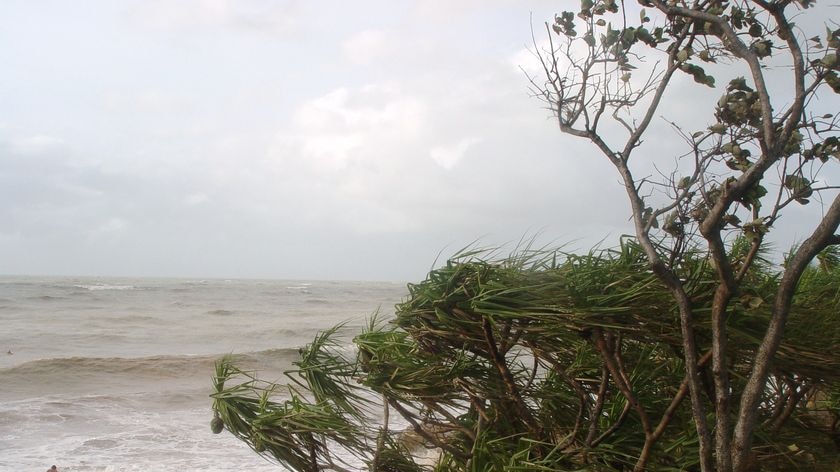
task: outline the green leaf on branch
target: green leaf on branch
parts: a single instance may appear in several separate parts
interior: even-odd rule
[[[654,39],[655,37],[658,43],[669,41],[667,40],[669,39],[663,39],[664,30],[662,27],[658,27],[654,29],[653,33]]]
[[[621,31],[612,29],[612,25],[608,23],[606,34],[601,36],[601,44],[606,48],[610,47],[617,43],[619,39]]]
[[[575,30],[575,21],[574,23],[575,13],[568,11],[563,11],[560,16],[555,16],[555,22],[552,26],[553,31],[557,34],[561,34],[571,38],[576,36],[577,34]]]
[[[741,297],[741,303],[749,309],[751,310],[755,310],[762,306],[765,301],[760,297],[755,296],[751,295],[745,295]]]
[[[756,209],[761,209],[761,204],[760,199],[767,194],[767,189],[761,185],[755,185],[748,190],[747,190],[743,196],[739,199],[739,202],[749,209],[755,208]]]
[[[639,27],[636,31],[635,36],[638,40],[644,43],[649,46],[654,47],[658,44],[657,40],[655,39],[647,29],[643,27]]]
[[[680,62],[684,62],[688,60],[693,54],[694,52],[692,48],[690,47],[686,47],[678,52],[676,56],[677,61]]]
[[[723,218],[724,223],[734,226],[738,226],[741,222],[740,218],[735,215],[736,214],[726,214]]]
[[[791,135],[783,150],[783,156],[791,156],[795,154],[798,154],[801,150],[803,139],[803,135],[798,131],[794,131]]]
[[[626,29],[622,32],[621,39],[622,43],[627,47],[631,45],[636,42],[636,32],[635,28],[631,27]]]
[[[750,46],[750,50],[754,52],[759,58],[763,58],[768,57],[772,55],[772,41],[764,39],[766,40],[760,40],[753,42]]]
[[[693,76],[695,82],[712,87],[715,85],[715,80],[713,76],[707,75],[702,67],[693,64],[685,63],[680,65],[680,69],[685,72]]]
[[[751,222],[743,225],[742,228],[744,236],[751,242],[755,241],[757,239],[765,234],[769,231],[769,227],[764,223],[763,219],[757,218]]]
[[[824,75],[823,79],[824,79],[825,83],[829,85],[835,93],[840,94],[840,76],[834,71],[827,71]]]
[[[810,180],[799,174],[791,174],[786,176],[784,183],[784,186],[791,191],[792,196],[794,200],[803,205],[809,203],[808,197],[810,197],[813,193]]]
[[[726,161],[726,165],[731,169],[736,170],[743,172],[747,171],[752,165],[752,162],[746,159],[738,158],[733,158]]]
[[[722,123],[717,123],[713,125],[711,125],[708,129],[713,133],[722,135],[726,132],[727,126]]]
[[[715,63],[715,59],[711,56],[709,51],[707,50],[702,50],[698,55],[698,56],[702,61],[706,62]]]
[[[729,19],[730,17],[730,22],[735,29],[738,30],[742,29],[744,26],[745,15],[742,9],[735,6],[733,6],[730,11]]]
[[[822,142],[815,145],[813,148],[804,150],[802,154],[806,160],[816,158],[820,159],[823,163],[827,162],[830,157],[840,159],[840,139],[836,136],[832,136],[827,138]]]
[[[826,36],[828,47],[833,48],[840,48],[840,28],[836,29],[837,30],[832,30],[826,27]]]
[[[798,192],[807,187],[810,186],[810,182],[807,179],[800,175],[795,174],[791,174],[786,176],[784,183],[785,187],[794,192]]]
[[[679,215],[677,211],[673,211],[666,216],[662,226],[662,230],[674,237],[679,237],[684,235],[684,223],[681,216]]]
[[[727,91],[735,91],[735,90],[752,92],[754,90],[747,85],[745,77],[739,77],[730,81],[727,87]]]
[[[642,217],[644,222],[650,222],[652,227],[654,228],[658,228],[659,227],[658,222],[654,217],[653,219],[653,208],[649,207],[646,207],[643,211],[643,215]]]

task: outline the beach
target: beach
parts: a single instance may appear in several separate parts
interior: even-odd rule
[[[215,360],[226,354],[233,354],[240,365],[259,371],[262,378],[284,382],[283,373],[298,356],[298,348],[308,343],[318,331],[346,321],[348,333],[356,331],[377,308],[386,317],[407,291],[402,283],[242,280],[2,277],[0,281],[0,450],[0,471],[43,471],[55,463],[62,472],[161,471],[201,470],[206,472],[251,471],[280,471],[284,468],[261,457],[226,432],[213,436],[208,425],[211,419],[210,380]]]

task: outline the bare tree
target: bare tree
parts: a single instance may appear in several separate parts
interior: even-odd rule
[[[562,12],[548,28],[548,45],[533,43],[545,73],[531,78],[533,90],[555,114],[561,132],[590,141],[614,166],[627,192],[636,236],[654,273],[669,290],[678,307],[687,387],[700,444],[700,467],[705,472],[748,471],[759,408],[768,390],[780,386],[771,375],[774,357],[780,346],[798,282],[809,263],[828,246],[839,244],[840,202],[836,187],[821,183],[820,174],[840,156],[837,118],[830,113],[816,114],[820,94],[840,93],[840,29],[831,24],[814,34],[804,31],[791,20],[814,4],[814,0],[640,0],[636,6],[617,0],[583,0],[579,10]],[[727,325],[734,301],[749,295],[741,292],[742,280],[755,263],[768,234],[791,207],[808,204],[813,198],[823,205],[822,217],[787,258],[772,301],[772,315],[752,359],[733,359]],[[681,99],[670,95],[679,74],[689,74],[699,86],[718,87],[715,77],[738,74],[723,87],[718,102],[708,104],[714,119],[706,129],[690,132],[674,123],[674,136],[685,141],[686,151],[675,169],[656,180],[633,173],[654,156],[641,145],[664,101]],[[714,297],[710,312],[699,313],[675,268],[687,251],[703,247],[715,268]],[[708,352],[701,351],[694,328],[702,316],[711,319],[711,340]],[[804,379],[788,379],[788,401],[795,404],[805,396]],[[735,361],[748,363],[748,377],[735,383],[728,367]],[[710,357],[712,393],[705,391],[701,374]],[[646,432],[646,450],[657,438],[652,425]],[[784,421],[785,406],[780,404],[773,422]],[[781,90],[770,83],[785,83]]]

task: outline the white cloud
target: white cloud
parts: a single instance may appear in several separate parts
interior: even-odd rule
[[[349,91],[342,87],[331,91],[324,95],[309,101],[299,108],[294,115],[294,121],[300,128],[317,128],[338,125],[343,119],[343,115],[347,112],[344,110],[349,95]]]
[[[473,14],[477,11],[491,7],[493,3],[498,4],[510,3],[510,0],[493,1],[481,0],[460,0],[456,2],[449,0],[419,0],[414,7],[413,16],[417,16],[421,17],[420,21],[426,20],[439,21],[449,21]]]
[[[298,5],[295,0],[278,2],[270,1],[211,0],[182,0],[176,1],[160,0],[142,1],[132,12],[131,16],[150,28],[177,31],[196,28],[211,29],[225,28],[239,30],[288,34],[296,30],[300,26]]]
[[[371,200],[363,200],[338,215],[338,219],[343,226],[351,228],[358,234],[365,235],[380,234],[403,233],[423,229],[425,222],[419,217],[401,209],[383,205]]]
[[[13,157],[0,174],[10,198],[0,203],[0,217],[24,237],[19,254],[44,254],[44,268],[33,268],[23,256],[7,263],[8,270],[166,274],[190,273],[365,278],[421,276],[439,249],[457,247],[488,234],[492,245],[557,222],[563,239],[590,233],[602,238],[601,225],[624,221],[624,202],[609,206],[621,189],[603,159],[589,159],[591,147],[562,139],[538,101],[529,98],[524,75],[508,61],[518,46],[528,42],[528,10],[512,0],[455,2],[426,0],[408,6],[393,2],[321,5],[290,0],[130,0],[124,3],[103,1],[98,6],[63,7],[43,29],[64,31],[63,42],[21,29],[22,40],[5,45],[6,56],[13,60],[4,101],[10,103],[2,136],[30,136],[13,144],[9,138],[2,147]],[[36,13],[25,1],[15,23]],[[12,152],[35,152],[45,150],[40,159],[25,159]],[[42,57],[54,70],[39,68],[29,57]],[[71,147],[48,136],[65,136]]]
[[[453,146],[445,147],[436,147],[431,149],[430,156],[436,163],[445,169],[450,169],[460,162],[467,150],[472,146],[480,142],[482,140],[475,138],[464,138]]]
[[[178,111],[182,112],[187,108],[188,104],[184,99],[159,90],[147,89],[142,89],[138,90],[111,90],[107,91],[103,94],[104,104],[107,110],[112,112],[129,113],[135,112],[154,113],[162,113]]]
[[[302,129],[317,129],[321,130],[329,128],[348,129],[354,128],[369,129],[373,127],[385,126],[391,128],[395,127],[404,132],[415,130],[424,118],[423,104],[415,97],[402,94],[397,88],[381,85],[369,85],[352,91],[344,87],[337,88],[320,97],[311,100],[300,107],[294,116],[294,123]]]
[[[35,135],[12,139],[10,143],[11,149],[14,153],[21,155],[35,155],[54,150],[59,147],[65,142],[61,139],[53,136],[39,134]]]
[[[393,45],[389,40],[388,36],[384,31],[375,29],[368,29],[355,34],[346,40],[342,45],[342,49],[345,56],[350,62],[361,65],[367,65],[381,58],[389,53],[393,50]]]
[[[386,143],[396,141],[409,142],[418,137],[425,125],[426,113],[424,103],[417,98],[405,95],[392,88],[383,86],[367,86],[352,91],[346,88],[339,88],[303,104],[294,115],[292,128],[284,130],[280,133],[273,155],[278,159],[302,158],[311,170],[317,173],[340,171],[352,160],[367,162],[381,158],[381,147]]]
[[[208,201],[209,199],[208,195],[204,193],[198,192],[200,193],[194,193],[187,195],[184,199],[184,203],[188,206],[194,206],[199,205]]]
[[[103,191],[97,188],[72,182],[60,181],[55,184],[56,189],[66,192],[69,197],[77,200],[92,199],[96,199],[105,195]]]
[[[410,231],[418,228],[425,222],[412,213],[412,202],[421,192],[416,188],[435,181],[428,172],[436,172],[436,166],[427,156],[432,126],[425,98],[404,93],[397,87],[379,84],[350,88],[338,88],[302,104],[294,114],[291,126],[280,130],[270,155],[275,169],[270,184],[278,198],[285,199],[305,195],[305,213],[300,218],[313,225],[334,224],[338,231],[350,231],[356,234],[387,233]]]
[[[509,57],[508,61],[515,70],[519,71],[523,71],[530,76],[539,78],[539,74],[544,74],[544,70],[534,46],[527,46],[520,49]],[[539,51],[548,51],[550,47],[548,41],[540,41],[537,46]]]
[[[103,237],[124,232],[128,226],[128,222],[122,218],[117,217],[113,217],[90,231],[89,236],[89,240],[96,240]]]
[[[364,144],[365,136],[360,133],[337,133],[333,134],[323,133],[299,137],[299,148],[302,155],[312,163],[316,171],[321,172],[339,171],[345,167],[353,152]]]

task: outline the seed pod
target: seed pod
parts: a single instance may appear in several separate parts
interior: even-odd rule
[[[214,434],[218,434],[221,433],[224,427],[224,423],[222,419],[218,417],[214,417],[211,421],[211,430]]]

